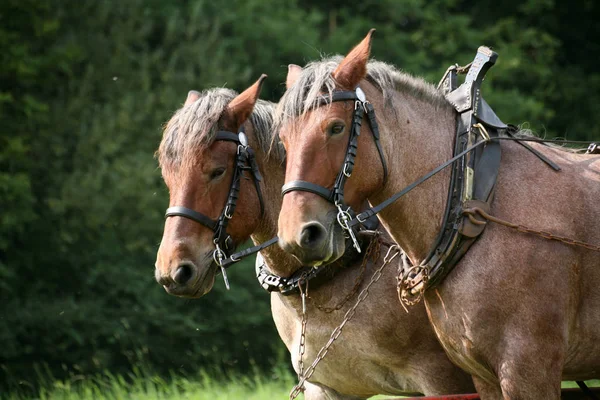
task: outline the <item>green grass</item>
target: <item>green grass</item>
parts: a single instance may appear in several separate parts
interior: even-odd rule
[[[18,392],[14,392],[0,397],[6,400],[135,400],[218,400],[241,399],[257,400],[270,399],[287,399],[290,391],[294,384],[294,376],[286,370],[280,369],[266,375],[252,374],[248,376],[239,375],[215,378],[206,373],[201,373],[197,376],[184,378],[175,376],[167,379],[154,375],[142,374],[138,372],[127,378],[122,376],[116,376],[109,373],[89,378],[72,378],[68,380],[59,380],[52,382],[45,382],[44,387],[36,397]]]
[[[47,378],[42,379],[43,387],[38,396],[16,392],[6,395],[0,396],[0,399],[11,400],[190,400],[218,400],[241,399],[255,400],[288,399],[289,392],[296,382],[295,377],[286,369],[274,369],[270,374],[261,374],[257,372],[247,375],[238,375],[222,376],[216,379],[208,373],[200,373],[194,377],[173,376],[167,379],[137,370],[128,377],[118,376],[108,373],[89,378],[75,377],[68,380],[51,380]],[[576,382],[563,382],[562,388],[577,387]],[[600,386],[600,380],[588,381],[589,386]],[[377,396],[373,399],[385,399],[390,397],[384,396]]]

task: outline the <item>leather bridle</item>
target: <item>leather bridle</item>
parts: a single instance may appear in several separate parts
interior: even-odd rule
[[[324,95],[319,100],[317,107],[340,101],[354,100],[354,109],[351,128],[349,135],[345,158],[331,190],[327,188],[314,183],[301,180],[296,180],[286,183],[282,188],[282,195],[295,191],[303,191],[316,194],[335,205],[338,210],[337,220],[347,236],[351,238],[355,249],[360,253],[360,246],[353,230],[348,225],[354,215],[350,207],[345,205],[344,196],[344,185],[353,172],[362,122],[364,114],[368,115],[368,120],[376,147],[378,151],[383,169],[384,185],[388,175],[387,166],[380,140],[380,135],[374,109],[371,103],[367,101],[364,92],[357,86],[355,91],[334,91],[331,96]]]
[[[226,203],[219,217],[215,220],[201,213],[189,208],[181,206],[173,206],[166,209],[165,218],[178,216],[190,219],[206,227],[214,232],[213,241],[215,247],[213,258],[216,264],[221,270],[227,289],[230,288],[224,264],[230,253],[234,248],[233,240],[227,232],[227,226],[235,211],[240,189],[240,184],[244,171],[250,171],[253,179],[260,204],[261,219],[264,213],[264,206],[263,197],[260,188],[261,176],[255,158],[254,152],[249,145],[242,125],[238,134],[228,131],[217,131],[214,141],[229,141],[237,144],[237,148],[233,175]]]

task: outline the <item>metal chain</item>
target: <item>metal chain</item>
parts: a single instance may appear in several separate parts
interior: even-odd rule
[[[319,351],[312,364],[307,369],[305,374],[301,377],[299,377],[299,382],[294,387],[290,393],[289,399],[294,400],[304,389],[304,384],[313,374],[317,365],[324,359],[328,352],[330,347],[341,334],[344,327],[354,316],[357,308],[364,299],[368,296],[370,287],[381,278],[383,269],[401,253],[397,245],[391,245],[380,268],[378,268],[365,288],[360,292],[354,305],[354,306],[347,311],[341,324],[333,330],[328,341]],[[391,254],[395,249],[395,254]]]
[[[369,261],[376,262],[379,257],[381,242],[379,238],[379,233],[377,233],[371,240],[363,258],[360,268],[360,273],[355,280],[354,286],[351,290],[339,303],[332,307],[326,307],[315,302],[316,308],[325,313],[331,313],[340,309],[357,293],[359,288],[363,281],[367,265]]]
[[[429,268],[425,265],[419,265],[413,266],[405,253],[401,257],[402,262],[399,264],[397,279],[397,290],[400,300],[402,306],[407,313],[409,312],[407,307],[412,306],[420,302],[423,297],[429,278]]]
[[[304,273],[299,282],[298,286],[301,294],[302,306],[302,311],[301,332],[299,346],[299,365],[298,380],[301,381],[304,375],[304,365],[303,358],[305,351],[306,332],[307,320],[308,317],[307,312],[306,301],[308,294],[308,281],[306,278],[307,273]],[[299,391],[304,391],[304,384]],[[304,284],[307,286],[303,289],[302,285]]]
[[[473,224],[482,225],[487,222],[475,219],[475,214],[478,214],[485,219],[490,221],[516,230],[525,233],[533,234],[549,240],[554,240],[562,242],[569,245],[581,247],[594,251],[600,252],[600,246],[562,236],[552,234],[552,233],[540,230],[536,230],[525,226],[512,223],[490,215],[482,209],[478,207],[474,207],[463,210],[463,212]]]

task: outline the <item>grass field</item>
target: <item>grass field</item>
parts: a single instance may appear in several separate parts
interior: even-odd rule
[[[39,397],[17,392],[0,396],[4,400],[149,400],[227,400],[240,399],[255,400],[288,399],[289,392],[295,383],[295,378],[287,369],[274,370],[270,375],[255,374],[248,376],[237,375],[216,379],[205,373],[201,373],[195,378],[172,377],[167,380],[160,377],[138,372],[127,378],[107,373],[93,378],[80,379],[76,377],[64,381],[44,382],[45,389],[40,392]],[[575,382],[563,382],[563,387],[576,387]],[[591,386],[600,386],[600,380],[587,382]],[[378,396],[373,399],[385,399],[390,397],[384,396]]]
[[[235,376],[223,377],[216,379],[203,372],[196,377],[173,377],[166,379],[160,377],[138,373],[129,377],[117,376],[108,373],[91,378],[80,379],[74,378],[62,381],[45,382],[39,396],[34,397],[25,390],[0,396],[4,400],[137,400],[219,400],[242,399],[256,400],[277,399],[287,399],[290,390],[295,383],[292,374],[285,370],[275,370],[270,375]]]

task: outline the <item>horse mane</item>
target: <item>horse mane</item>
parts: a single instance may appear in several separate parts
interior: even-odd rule
[[[291,119],[304,115],[319,105],[319,99],[324,93],[331,96],[336,84],[332,74],[342,60],[342,56],[337,55],[309,63],[304,67],[300,76],[293,86],[287,90],[279,102],[275,115],[275,132],[279,132],[283,126],[289,123]],[[441,91],[421,78],[410,75],[397,69],[393,66],[384,62],[371,59],[368,63],[366,79],[383,93],[386,103],[392,100],[392,90],[400,91],[420,100],[427,102],[437,107],[452,107]]]
[[[177,110],[164,127],[162,140],[156,153],[160,167],[177,170],[182,167],[189,167],[193,165],[195,157],[199,150],[204,149],[212,143],[219,128],[218,123],[227,105],[239,94],[233,90],[224,88],[214,88],[202,91],[196,101]],[[267,156],[273,155],[278,160],[283,161],[285,157],[283,146],[270,146],[273,139],[273,115],[276,104],[262,100],[258,100],[249,119],[261,151]]]

